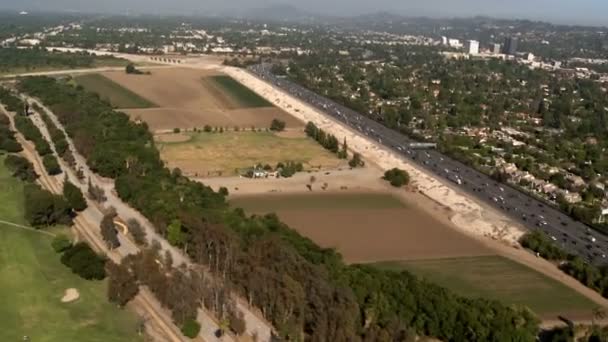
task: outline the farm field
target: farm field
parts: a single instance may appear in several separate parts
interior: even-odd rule
[[[29,231],[0,223],[0,312],[0,341],[21,341],[26,334],[30,341],[141,341],[136,332],[137,317],[128,311],[120,310],[106,300],[106,282],[93,282],[82,279],[73,273],[59,261],[59,256],[51,248],[52,237],[38,232]],[[4,157],[0,157],[0,219],[20,224],[25,224],[23,217],[23,184],[10,176],[4,165]],[[80,298],[70,304],[59,301],[67,288],[76,288],[80,294]]]
[[[172,168],[179,167],[184,174],[197,177],[216,176],[230,176],[238,174],[238,169],[248,168],[258,164],[268,164],[274,167],[279,162],[294,161],[303,163],[305,169],[320,168],[326,169],[335,168],[346,163],[324,149],[314,141],[301,134],[295,137],[289,137],[271,132],[262,132],[242,131],[236,132],[231,131],[222,133],[192,132],[176,134],[163,134],[155,136],[162,158]]]
[[[260,96],[237,81],[230,77],[225,75],[216,75],[214,76],[210,76],[203,79],[205,83],[209,82],[218,88],[219,92],[225,94],[228,98],[226,102],[229,106],[236,108],[267,107],[272,107],[273,105],[265,99]]]
[[[425,259],[489,255],[491,251],[476,241],[462,234],[413,204],[403,202],[389,194],[372,192],[366,193],[278,194],[250,195],[231,198],[231,204],[236,207],[242,207],[246,212],[260,214],[274,212],[291,227],[303,235],[310,238],[323,247],[334,248],[342,254],[348,263],[367,263],[380,261]]]
[[[287,128],[302,128],[305,124],[275,106],[262,106],[261,100],[265,100],[238,83],[234,85],[235,80],[226,81],[223,75],[216,71],[181,68],[154,69],[151,75],[144,77],[128,75],[123,72],[105,72],[101,74],[106,77],[144,98],[156,104],[159,108],[135,108],[124,110],[133,119],[142,120],[147,123],[152,131],[169,131],[175,128],[185,129],[202,128],[206,125],[214,127],[235,128],[267,128],[274,118],[285,121]],[[220,83],[213,81],[214,77],[218,77],[228,83]]]
[[[375,264],[379,267],[397,270],[407,270],[434,283],[450,289],[461,295],[469,297],[480,297],[502,301],[506,304],[526,305],[541,317],[546,318],[555,318],[559,315],[578,319],[591,316],[591,312],[596,305],[590,300],[573,290],[555,280],[548,277],[512,260],[498,256],[471,257],[425,260],[387,262]]]
[[[100,95],[100,97],[109,101],[114,107],[123,109],[134,108],[148,108],[157,107],[154,103],[125,88],[111,80],[99,74],[86,74],[74,78],[77,84],[83,86],[86,90],[94,92]],[[134,77],[147,77],[144,75],[135,75]]]

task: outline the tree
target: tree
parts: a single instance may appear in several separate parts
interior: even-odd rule
[[[100,280],[104,279],[106,275],[105,270],[105,259],[97,254],[84,242],[80,242],[65,250],[61,258],[61,262],[72,270],[76,274],[87,280]]]
[[[286,124],[284,121],[274,118],[271,122],[270,129],[272,131],[279,132],[284,131]]]
[[[349,166],[354,168],[356,167],[360,167],[364,166],[365,163],[363,161],[360,154],[356,152],[353,155],[352,159],[349,162]]]
[[[52,154],[48,154],[43,157],[43,164],[48,174],[52,176],[55,175],[62,173],[62,170],[56,157]]]
[[[171,245],[177,246],[181,247],[184,243],[185,241],[185,237],[183,232],[182,231],[182,226],[180,221],[176,219],[175,218],[167,228],[167,239]]]
[[[117,264],[109,260],[106,265],[106,269],[109,279],[107,294],[110,301],[117,304],[122,307],[128,303],[133,298],[137,295],[139,288],[135,275],[127,266],[122,263],[121,264]]]
[[[344,138],[342,146],[339,152],[338,153],[338,158],[343,159],[347,159],[348,157],[348,146],[346,140],[346,138]]]
[[[63,194],[71,208],[78,212],[85,210],[87,208],[87,204],[83,194],[81,190],[76,186],[69,181],[66,174],[63,186]]]
[[[4,162],[6,167],[12,172],[12,176],[27,182],[34,182],[38,177],[35,171],[33,164],[26,159],[20,156],[11,154],[6,157]]]
[[[90,178],[89,177],[88,185],[88,189],[87,193],[88,193],[90,199],[99,203],[104,203],[107,199],[105,195],[105,191],[103,189],[96,185],[92,183]]]
[[[185,322],[182,326],[181,330],[184,335],[185,336],[191,338],[196,338],[198,335],[200,331],[200,325],[196,320],[192,319],[189,319],[185,321]]]
[[[118,232],[116,228],[115,229],[114,219],[117,215],[113,212],[107,214],[103,217],[100,225],[101,233],[102,237],[106,243],[109,249],[113,249],[120,246],[120,242],[118,238]]]
[[[125,72],[128,74],[138,74],[140,73],[139,70],[138,71],[133,63],[129,63],[125,68]]]
[[[72,243],[69,238],[65,235],[63,234],[58,234],[53,240],[51,244],[55,252],[60,253],[61,253],[68,249],[72,247]]]
[[[244,319],[242,314],[233,312],[234,311],[230,311],[229,314],[229,321],[230,329],[238,336],[239,336],[246,332],[246,323]]]
[[[410,180],[409,174],[404,170],[399,169],[397,168],[393,168],[393,169],[386,171],[383,178],[384,179],[390,182],[391,185],[395,187],[401,187],[408,184]]]
[[[62,196],[52,194],[52,193],[43,189],[36,184],[27,184],[24,189],[25,201],[25,218],[32,226],[37,227],[49,226],[59,224],[70,225],[72,221],[71,210],[69,205]]]
[[[129,232],[133,238],[136,244],[140,245],[141,246],[145,246],[146,244],[146,233],[144,229],[139,222],[135,219],[130,219],[127,221],[127,225]]]

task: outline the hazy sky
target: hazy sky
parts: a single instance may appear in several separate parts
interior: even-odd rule
[[[539,19],[562,23],[570,23],[596,25],[608,25],[608,0],[308,0],[304,1],[298,0],[0,0],[0,8],[23,9],[31,11],[40,10],[74,10],[90,12],[99,11],[125,13],[127,8],[132,12],[184,14],[201,14],[234,9],[258,8],[276,4],[290,4],[309,11],[334,15],[349,15],[383,11],[415,16],[422,15],[436,17],[486,15],[504,18],[516,18]]]

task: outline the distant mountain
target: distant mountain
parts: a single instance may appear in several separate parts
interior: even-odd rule
[[[314,21],[322,17],[320,14],[306,11],[292,5],[282,4],[278,4],[269,6],[251,9],[243,12],[240,16],[247,18],[261,20],[284,21],[294,22],[309,21]]]

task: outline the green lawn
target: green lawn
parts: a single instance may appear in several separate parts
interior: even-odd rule
[[[59,256],[52,250],[50,243],[52,238],[46,235],[0,224],[0,324],[0,341],[22,341],[24,335],[30,336],[30,341],[141,341],[136,333],[137,319],[135,315],[128,311],[118,309],[106,300],[106,282],[95,282],[87,281],[75,275],[59,261]],[[4,166],[4,157],[0,157],[0,219],[25,225],[23,217],[23,184],[10,176]],[[75,302],[65,304],[60,301],[66,288],[76,288],[80,293],[80,298]]]
[[[114,107],[123,109],[136,108],[150,108],[157,107],[157,105],[113,81],[99,74],[85,74],[87,75],[76,76],[75,79],[76,83],[82,86],[87,90],[99,94],[100,97],[109,101]],[[145,77],[143,76],[132,76],[135,77]]]
[[[412,261],[402,261],[378,263],[378,267],[400,270],[405,269],[432,282],[450,289],[461,295],[469,297],[480,297],[499,300],[506,304],[513,304],[526,305],[542,317],[555,316],[559,314],[590,315],[592,310],[596,305],[585,297],[555,280],[548,277],[514,261],[498,256],[483,256],[461,258]]]
[[[272,107],[273,105],[253,91],[229,76],[223,75],[219,75],[215,76],[210,76],[209,79],[216,85],[226,93],[243,108],[268,107]]]
[[[403,208],[404,204],[399,200],[389,194],[371,193],[349,194],[330,193],[325,194],[310,194],[266,195],[246,196],[235,198],[230,201],[231,205],[242,208],[250,212],[278,212],[286,210],[333,210],[340,209],[361,210],[384,209],[394,209]]]

